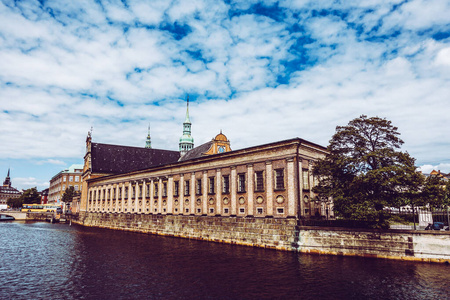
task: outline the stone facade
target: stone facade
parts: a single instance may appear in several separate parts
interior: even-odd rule
[[[234,151],[210,155],[200,155],[191,159],[160,165],[144,170],[106,176],[90,171],[90,154],[86,154],[83,192],[80,205],[80,211],[103,213],[181,215],[242,217],[273,218],[291,218],[308,217],[316,213],[325,215],[325,211],[316,207],[314,201],[300,201],[304,199],[314,199],[315,195],[311,191],[314,181],[311,174],[311,169],[314,161],[326,153],[324,147],[298,138]],[[213,144],[212,149],[218,149]]]

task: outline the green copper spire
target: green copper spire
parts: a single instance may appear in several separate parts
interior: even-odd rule
[[[148,133],[146,143],[145,148],[151,149],[152,148],[151,146],[151,142],[150,129],[150,125],[149,123],[148,129]]]
[[[181,155],[183,155],[188,151],[194,148],[194,140],[192,136],[191,135],[191,124],[189,116],[189,96],[187,96],[187,107],[185,120],[183,124],[183,134],[179,141],[179,150],[181,153]]]

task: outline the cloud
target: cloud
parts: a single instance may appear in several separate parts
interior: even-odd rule
[[[298,136],[326,146],[336,127],[362,114],[385,117],[398,127],[405,141],[404,148],[417,158],[418,165],[445,163],[448,156],[448,96],[450,92],[450,27],[448,23],[449,1],[362,1],[358,2],[326,1],[197,1],[131,1],[103,2],[80,1],[66,2],[5,1],[0,3],[0,125],[2,129],[0,153],[3,165],[8,166],[8,160],[34,159],[45,165],[61,166],[64,161],[82,162],[86,133],[92,125],[94,141],[143,147],[150,122],[153,147],[176,150],[184,118],[186,94],[191,96],[191,117],[196,145],[209,140],[221,130],[231,139],[233,150]],[[55,175],[46,169],[42,183]],[[28,178],[29,174],[16,174],[21,178]]]
[[[59,165],[66,165],[66,163],[64,161],[52,159],[48,159],[44,160],[38,161],[35,163],[38,165],[50,164]]]
[[[437,165],[435,165],[425,164],[419,167],[419,169],[422,173],[426,174],[430,174],[433,170],[438,171],[440,171],[444,173],[450,173],[450,163],[441,163]]]
[[[49,187],[49,182],[47,181],[40,181],[40,180],[33,177],[15,177],[11,179],[15,186],[18,186],[23,187],[23,186],[31,188],[32,187],[36,187],[38,191]],[[26,189],[28,188],[23,188]]]

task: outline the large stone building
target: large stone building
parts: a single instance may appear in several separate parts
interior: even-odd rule
[[[298,138],[232,151],[227,137],[221,133],[207,143],[194,148],[191,133],[191,123],[187,109],[179,151],[131,147],[94,143],[89,132],[86,142],[86,152],[84,160],[82,197],[79,208],[81,215],[88,213],[174,215],[272,218],[297,218],[318,215],[326,216],[331,211],[330,207],[324,207],[324,202],[317,201],[311,189],[314,183],[311,171],[314,161],[326,154],[326,148],[308,141]]]
[[[10,171],[8,168],[8,172],[2,186],[0,186],[0,207],[1,209],[5,209],[7,207],[7,203],[8,199],[13,199],[18,198],[20,197],[22,193],[15,188],[11,186],[12,184],[10,178]]]
[[[48,194],[48,204],[55,204],[60,203],[62,197],[65,191],[68,187],[73,186],[75,191],[81,192],[82,187],[82,178],[83,164],[73,164],[67,169],[60,172],[51,178]]]

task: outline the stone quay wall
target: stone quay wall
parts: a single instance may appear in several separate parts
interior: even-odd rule
[[[72,222],[88,226],[129,231],[201,240],[275,249],[282,250],[293,250],[292,245],[296,242],[294,233],[298,222],[294,219],[226,217],[210,216],[155,215],[145,214],[119,214],[97,213],[88,212],[81,215]]]
[[[387,230],[350,229],[336,228],[299,227],[298,251],[304,253],[329,254],[334,255],[372,257],[413,261],[433,262],[450,263],[450,232],[438,231]]]
[[[414,261],[450,263],[450,234],[446,232],[399,230],[380,230],[333,228],[298,226],[296,219],[239,217],[163,215],[137,214],[115,214],[86,212],[79,215],[73,222],[86,226],[153,234],[257,247],[314,254],[370,257]]]

